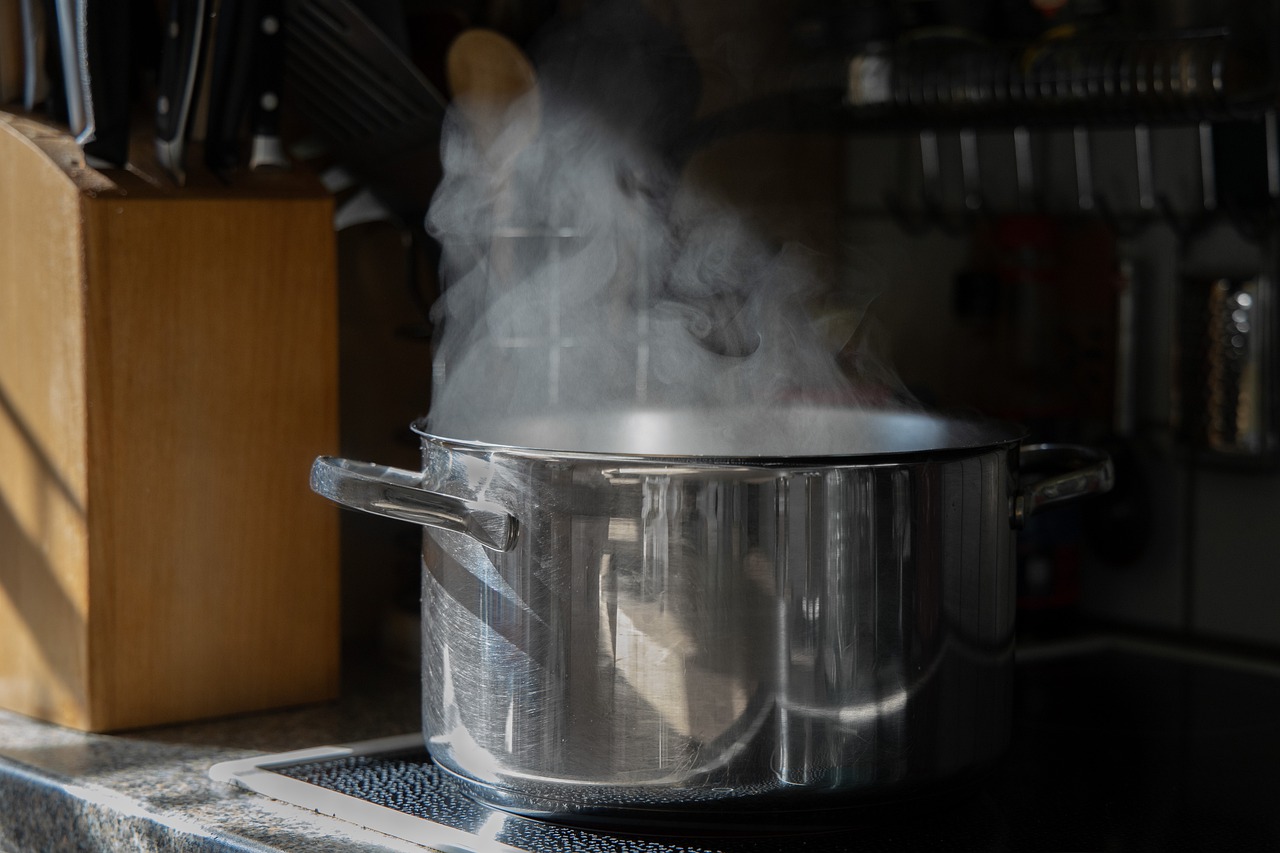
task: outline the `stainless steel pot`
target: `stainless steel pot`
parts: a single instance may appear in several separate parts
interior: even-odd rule
[[[618,811],[661,816],[721,809],[759,811],[830,806],[861,798],[893,797],[964,779],[991,764],[1008,746],[1014,612],[1014,530],[1025,516],[1048,504],[1110,487],[1111,467],[1105,455],[1074,446],[1021,446],[1019,429],[907,414],[814,408],[714,421],[693,412],[629,412],[492,426],[493,442],[465,441],[430,435],[421,424],[423,472],[327,458],[315,461],[312,489],[347,506],[426,525],[423,582],[423,717],[431,755],[481,800],[525,813],[579,817]],[[1068,471],[1020,488],[1019,470],[1033,465]]]

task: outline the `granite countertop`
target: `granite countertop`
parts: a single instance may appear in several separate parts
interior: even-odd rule
[[[342,698],[331,703],[109,735],[86,734],[0,710],[0,851],[118,850],[161,851],[349,851],[420,850],[424,848],[212,780],[207,773],[215,763],[269,753],[404,734],[418,730],[420,701],[418,673],[356,653],[344,661]]]

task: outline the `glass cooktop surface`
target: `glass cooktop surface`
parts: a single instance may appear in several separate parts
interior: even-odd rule
[[[890,805],[849,807],[836,820],[767,830],[723,822],[694,832],[626,826],[570,826],[504,813],[473,802],[432,764],[416,735],[219,764],[211,776],[448,853],[510,849],[526,851],[815,851],[963,850],[968,851],[1125,851],[1280,850],[1280,678],[1280,668],[1131,642],[1099,641],[1019,654],[1015,693],[1013,747],[1003,763],[982,782],[965,789]]]

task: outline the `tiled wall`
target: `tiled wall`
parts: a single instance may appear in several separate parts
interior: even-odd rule
[[[1108,565],[1085,549],[1081,568],[1079,610],[1086,615],[1123,624],[1280,647],[1280,474],[1254,463],[1234,468],[1190,461],[1170,430],[1171,394],[1174,384],[1175,308],[1181,268],[1189,255],[1206,266],[1256,263],[1256,249],[1228,233],[1211,233],[1188,252],[1173,228],[1158,223],[1121,237],[1117,243],[1120,256],[1134,263],[1137,294],[1137,435],[1133,445],[1150,507],[1150,532],[1141,558],[1124,566]],[[886,195],[919,198],[918,138],[911,134],[853,137],[846,144],[847,218],[844,231],[852,262],[845,269],[857,285],[863,260],[886,285],[877,310],[890,330],[892,360],[910,383],[926,388],[939,381],[955,353],[946,342],[956,340],[954,318],[949,314],[952,272],[967,259],[967,237],[934,229],[908,236],[883,209]],[[1177,210],[1191,212],[1199,205],[1200,180],[1195,128],[1154,130],[1151,151],[1155,190]],[[1096,190],[1118,211],[1138,212],[1135,141],[1132,131],[1112,130],[1090,134]],[[1037,135],[1035,169],[1045,208],[1053,213],[1080,213],[1069,131]],[[985,197],[994,209],[1017,209],[1011,137],[991,131],[980,135],[981,171]],[[942,188],[951,210],[963,209],[958,137],[941,134]]]

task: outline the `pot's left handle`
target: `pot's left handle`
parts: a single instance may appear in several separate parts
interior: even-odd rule
[[[313,463],[309,486],[318,494],[350,508],[466,535],[488,549],[501,552],[515,548],[519,527],[518,521],[500,506],[457,498],[422,488],[422,473],[380,465],[322,456]]]
[[[1052,505],[1087,495],[1109,492],[1114,483],[1114,468],[1110,455],[1101,450],[1074,444],[1046,443],[1020,446],[1020,467],[1024,470],[1066,470],[1045,478],[1020,490],[1014,499],[1011,522],[1014,528],[1020,529],[1030,515]]]

